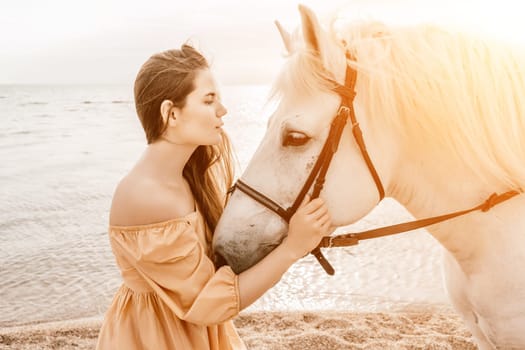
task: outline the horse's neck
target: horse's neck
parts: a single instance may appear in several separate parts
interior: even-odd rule
[[[490,189],[466,169],[457,164],[444,164],[443,162],[429,159],[420,159],[407,161],[398,167],[399,171],[389,186],[389,194],[406,207],[417,219],[440,215],[471,208],[480,204],[493,192],[503,192],[508,189]],[[426,228],[456,259],[465,271],[475,269],[472,265],[480,255],[485,254],[490,241],[498,240],[498,236],[502,234],[509,235],[510,227],[504,217],[515,215],[513,207],[500,205],[502,207],[494,208],[488,213],[476,212],[439,224]],[[495,215],[496,210],[498,219]]]

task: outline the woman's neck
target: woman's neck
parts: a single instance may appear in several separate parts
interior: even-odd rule
[[[147,147],[137,165],[144,171],[151,176],[168,185],[178,186],[184,183],[183,174],[184,167],[197,147],[193,145],[186,145],[176,144],[164,139],[160,139]]]

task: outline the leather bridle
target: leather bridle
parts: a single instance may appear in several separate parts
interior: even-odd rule
[[[356,119],[353,104],[357,72],[347,65],[345,76],[345,86],[334,82],[336,87],[332,90],[341,96],[341,102],[336,116],[332,122],[328,136],[313,167],[300,192],[291,206],[285,209],[268,197],[245,183],[240,178],[229,191],[230,195],[235,189],[239,189],[254,200],[277,214],[288,223],[313,185],[311,199],[317,198],[322,190],[325,182],[325,177],[333,157],[337,149],[348,119],[350,119],[353,135],[377,188],[380,202],[385,197],[385,190],[367,151],[359,124]],[[322,253],[320,248],[357,245],[360,240],[380,237],[408,231],[427,226],[478,210],[487,211],[493,206],[513,197],[523,191],[510,191],[499,195],[493,194],[483,203],[473,208],[448,214],[375,229],[358,233],[351,233],[334,236],[324,237],[316,248],[311,252],[328,274],[333,275],[335,271]]]

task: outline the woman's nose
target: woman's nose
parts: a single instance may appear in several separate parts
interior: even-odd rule
[[[218,102],[217,115],[217,117],[221,118],[222,117],[227,113],[227,109],[225,107],[222,103]]]

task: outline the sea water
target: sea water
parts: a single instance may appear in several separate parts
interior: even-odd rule
[[[112,194],[117,183],[136,161],[145,147],[145,138],[134,109],[132,91],[130,86],[41,86],[0,86],[0,268],[0,327],[50,321],[92,317],[102,317],[121,281],[107,238],[108,213]],[[396,309],[449,307],[440,276],[440,246],[425,230],[419,230],[405,234],[364,242],[357,246],[328,250],[324,253],[336,270],[335,276],[328,276],[311,255],[296,263],[285,275],[280,282],[249,308],[249,310],[310,310],[379,311]],[[224,127],[230,135],[238,157],[240,174],[265,133],[268,104],[264,108],[269,86],[224,86],[222,92],[224,103],[228,109]],[[409,213],[396,202],[387,198],[367,216],[347,229],[356,231],[412,219]]]

